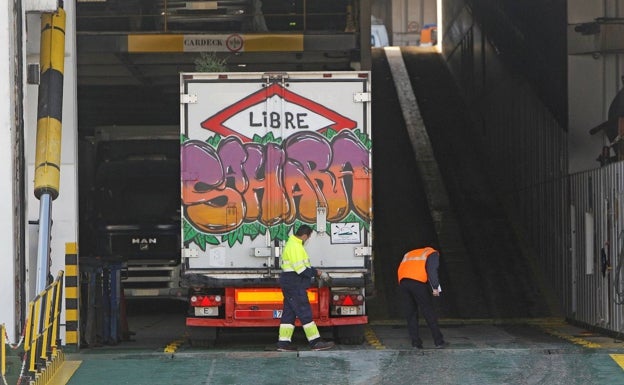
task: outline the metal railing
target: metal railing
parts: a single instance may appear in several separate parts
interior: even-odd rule
[[[25,327],[23,361],[18,383],[22,383],[41,384],[46,383],[54,374],[64,357],[60,348],[60,328],[59,330],[63,292],[63,282],[64,272],[58,272],[57,278],[29,303],[28,316]]]

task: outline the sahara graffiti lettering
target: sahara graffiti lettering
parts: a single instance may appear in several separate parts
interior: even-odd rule
[[[299,132],[289,137],[280,144],[270,142],[265,144],[249,142],[243,143],[237,136],[229,136],[219,142],[216,148],[203,141],[191,140],[182,143],[181,154],[184,167],[182,178],[182,198],[185,218],[200,231],[211,234],[224,234],[248,223],[257,222],[269,227],[281,224],[290,224],[297,220],[314,223],[318,205],[327,207],[327,221],[338,222],[353,212],[365,221],[370,220],[370,191],[371,171],[369,163],[369,150],[351,130],[342,130],[330,140],[318,133],[311,131]]]

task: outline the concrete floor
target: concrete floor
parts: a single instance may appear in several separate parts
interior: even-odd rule
[[[277,334],[277,329],[223,329],[214,344],[207,348],[192,347],[185,336],[184,313],[174,306],[166,306],[171,311],[165,312],[147,308],[136,308],[128,319],[130,328],[135,334],[132,341],[90,348],[84,347],[75,353],[66,351],[64,365],[55,384],[84,385],[123,384],[257,384],[438,384],[554,384],[577,385],[595,384],[624,385],[624,341],[567,324],[561,318],[506,319],[440,319],[442,331],[450,345],[444,350],[435,349],[428,328],[421,323],[422,350],[411,348],[404,321],[398,320],[372,320],[366,329],[366,342],[360,346],[338,345],[331,351],[318,352],[310,351],[299,327],[294,340],[299,349],[296,353],[282,353],[274,350]],[[12,351],[7,384],[16,384],[20,363]]]
[[[145,339],[141,342],[127,342],[115,347],[88,349],[78,354],[67,354],[67,361],[80,361],[80,365],[67,384],[74,385],[131,384],[346,384],[562,384],[570,385],[603,384],[624,384],[624,371],[618,362],[624,357],[624,342],[609,337],[598,335],[570,325],[558,319],[536,319],[499,321],[491,320],[441,320],[442,330],[450,345],[444,350],[434,349],[428,329],[422,325],[423,350],[411,349],[405,325],[399,322],[382,322],[368,326],[366,343],[355,346],[338,345],[334,350],[321,352],[310,351],[300,333],[295,339],[300,351],[295,353],[283,353],[272,351],[276,337],[276,330],[224,331],[212,348],[193,348],[182,339],[178,345],[164,342],[157,348],[154,344],[157,339]],[[157,333],[159,326],[142,329],[144,334]],[[164,351],[173,346],[173,351]]]

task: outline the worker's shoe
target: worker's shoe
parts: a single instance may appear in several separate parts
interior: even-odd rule
[[[277,351],[286,352],[294,352],[298,350],[296,346],[295,347],[292,343],[286,342],[279,342],[277,345]]]
[[[412,347],[419,349],[423,349],[423,347],[422,340],[419,339],[415,341],[412,341]]]
[[[332,348],[336,345],[332,342],[330,341],[324,341],[320,339],[316,339],[310,343],[310,346],[311,350],[316,351],[327,350]]]
[[[449,346],[449,343],[445,341],[441,341],[443,342],[437,343],[435,344],[435,348],[438,349],[443,349]]]

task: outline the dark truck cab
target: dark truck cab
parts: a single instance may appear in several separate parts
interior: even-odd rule
[[[122,285],[126,298],[139,297],[186,299],[186,290],[180,287],[180,196],[179,175],[180,171],[178,127],[112,126],[97,128],[94,143],[95,156],[94,163],[94,212],[95,254],[104,260],[118,261],[123,264]]]

